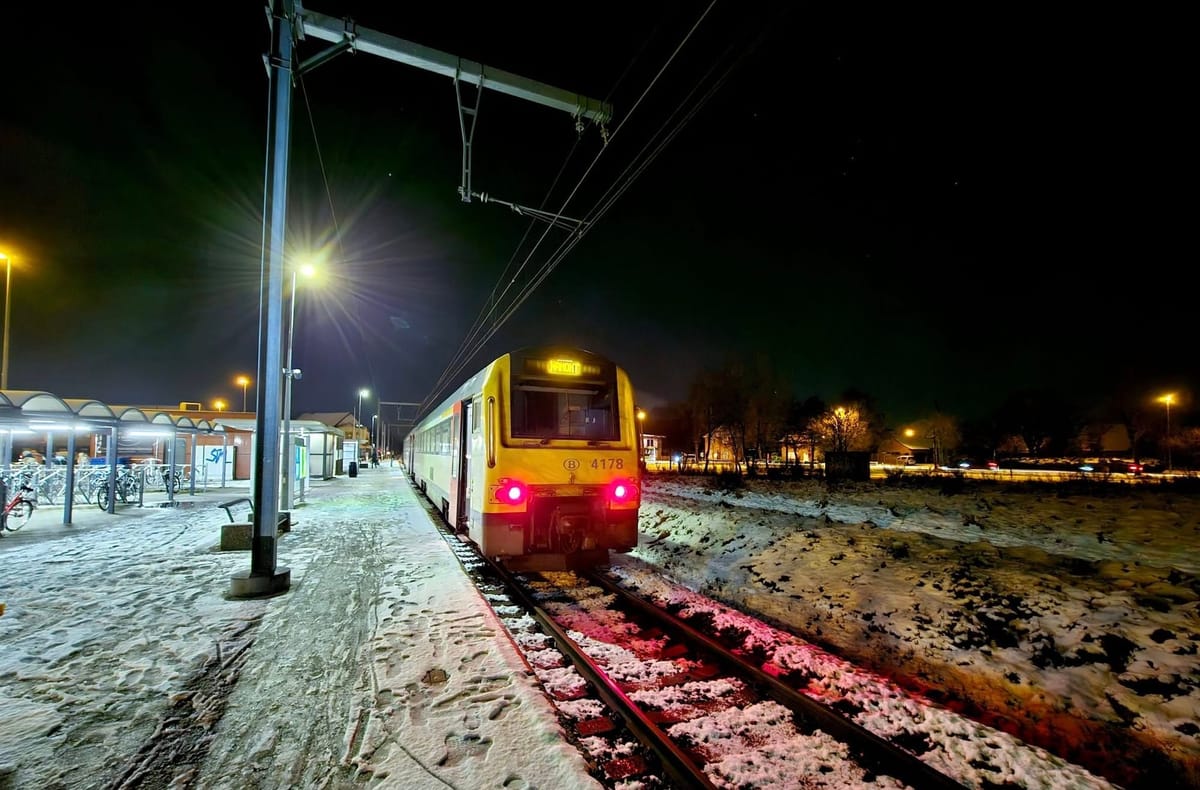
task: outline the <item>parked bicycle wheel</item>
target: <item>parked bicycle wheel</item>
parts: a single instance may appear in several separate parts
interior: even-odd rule
[[[95,501],[100,510],[107,511],[109,495],[108,482],[104,481],[97,486],[94,491]]]
[[[12,531],[18,530],[27,523],[33,511],[33,506],[29,501],[22,500],[15,503],[4,520],[4,525],[7,530]]]
[[[134,503],[138,501],[142,491],[142,484],[140,479],[137,475],[129,474],[122,479],[118,479],[118,493],[122,501],[128,503]]]

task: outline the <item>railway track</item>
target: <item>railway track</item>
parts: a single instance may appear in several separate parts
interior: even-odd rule
[[[644,618],[671,635],[672,640],[687,647],[690,653],[701,656],[704,662],[714,661],[736,682],[747,683],[762,700],[771,700],[791,711],[798,730],[808,736],[818,731],[829,735],[847,747],[855,762],[874,774],[894,777],[913,787],[938,789],[963,788],[961,783],[929,766],[911,752],[883,738],[826,705],[805,695],[763,670],[756,661],[722,643],[712,636],[694,628],[683,620],[622,587],[610,577],[597,571],[581,575],[584,579],[619,598],[622,606],[639,618]]]
[[[607,786],[633,782],[644,788],[771,787],[774,773],[778,787],[794,786],[796,751],[812,754],[804,787],[868,787],[961,788],[965,785],[931,767],[910,752],[873,733],[834,710],[799,693],[707,635],[660,608],[647,603],[601,574],[549,573],[516,576],[479,556],[472,546],[447,529],[442,532],[499,617],[562,715],[571,737],[593,767],[593,775]]]

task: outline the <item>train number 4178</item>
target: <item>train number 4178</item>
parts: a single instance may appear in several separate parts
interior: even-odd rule
[[[591,461],[591,468],[596,469],[623,469],[623,458],[596,458]]]

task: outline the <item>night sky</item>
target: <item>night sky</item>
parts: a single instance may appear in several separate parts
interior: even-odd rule
[[[454,384],[506,349],[549,342],[578,344],[623,363],[648,406],[684,398],[694,374],[734,356],[768,355],[801,398],[864,390],[896,422],[941,412],[977,416],[1017,389],[1051,388],[1086,403],[1120,390],[1168,391],[1196,387],[1191,246],[1182,244],[1195,160],[1180,19],[1048,17],[1045,8],[996,7],[991,17],[913,12],[882,16],[857,5],[835,15],[782,3],[608,3],[565,14],[563,3],[500,4],[312,2],[312,10],[613,103],[608,149],[591,123],[577,136],[569,115],[494,92],[484,93],[474,144],[473,189],[506,201],[556,210],[578,184],[566,216],[595,216],[616,185],[617,198],[453,379]],[[3,98],[0,102],[0,249],[14,252],[9,387],[139,405],[223,399],[239,409],[238,373],[255,376],[268,82],[261,58],[270,43],[262,5],[252,3],[91,5],[6,13]],[[528,261],[516,278],[527,284],[566,237],[527,220],[498,205],[459,201],[461,143],[452,80],[361,53],[341,56],[305,75],[294,91],[288,249],[326,249],[325,279],[300,290],[294,364],[305,372],[294,391],[295,411],[351,411],[361,386],[387,401],[423,401],[436,389],[510,262]],[[299,45],[302,59],[329,46],[312,39]]]

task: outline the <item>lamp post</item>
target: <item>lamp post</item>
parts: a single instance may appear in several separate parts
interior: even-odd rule
[[[646,451],[644,435],[644,424],[647,414],[642,408],[636,408],[637,429],[637,441],[639,449],[639,469],[644,470],[646,467]]]
[[[1170,427],[1170,407],[1174,400],[1174,393],[1169,393],[1158,398],[1158,401],[1163,402],[1166,407],[1166,422],[1165,441],[1167,452],[1167,471],[1169,472],[1172,467]]]
[[[358,391],[358,398],[354,421],[354,433],[356,440],[358,437],[358,431],[361,421],[361,413],[362,399],[370,394],[368,389],[364,388]]]
[[[291,480],[295,468],[294,445],[291,434],[292,391],[293,381],[301,378],[301,371],[293,367],[293,353],[298,274],[303,274],[307,277],[312,277],[316,270],[312,264],[306,263],[293,268],[292,272],[288,324],[286,363],[284,370],[283,439],[284,454],[283,475],[281,489],[281,509],[290,512],[293,504]]]
[[[216,399],[213,403],[214,409],[219,412],[223,411],[226,407],[226,402],[221,399]]]
[[[6,277],[3,334],[2,361],[0,363],[0,390],[6,390],[8,386],[9,352],[9,338],[11,291],[12,258],[4,253],[0,253],[0,259],[6,263]]]
[[[245,413],[247,409],[247,388],[250,382],[249,376],[241,375],[236,378],[235,383],[241,387],[243,391],[243,407],[242,412]]]
[[[373,414],[372,417],[371,441],[372,445],[372,458],[376,457],[378,453],[378,435],[377,431],[378,419],[378,414]]]

